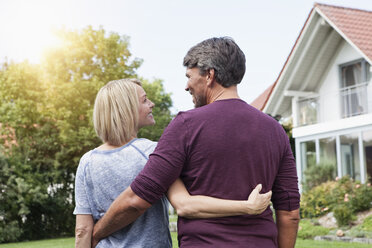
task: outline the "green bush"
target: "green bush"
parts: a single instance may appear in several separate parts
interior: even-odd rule
[[[327,182],[315,187],[311,191],[304,192],[301,196],[301,216],[304,218],[313,218],[321,216],[328,212],[329,212],[330,208],[335,204],[335,199],[332,197],[330,197],[330,192],[337,186],[335,182]]]
[[[305,191],[312,189],[312,188],[321,184],[325,182],[333,180],[335,171],[335,165],[331,163],[323,162],[320,163],[315,165],[308,166],[310,167],[304,172],[305,180],[303,181],[305,181],[303,186]]]
[[[372,193],[371,186],[368,185],[370,184],[358,184],[358,183],[354,185],[355,189],[352,195],[351,206],[354,212],[358,212],[370,209],[371,207],[372,197]]]
[[[352,220],[355,219],[355,216],[352,210],[349,205],[350,204],[343,204],[336,206],[333,210],[334,216],[337,222],[337,224],[339,227],[349,225]]]
[[[8,223],[6,223],[2,221],[1,223],[0,221],[0,243],[7,242],[14,242],[18,240],[22,233],[22,231],[19,226],[17,221],[12,221]]]
[[[318,217],[333,211],[338,224],[340,226],[348,224],[353,218],[357,212],[367,210],[372,207],[372,188],[370,184],[362,184],[353,180],[348,177],[344,177],[339,180],[323,183],[303,193],[301,197],[301,218],[311,218]]]
[[[298,233],[298,238],[303,239],[311,239],[315,237],[316,236],[320,236],[325,235],[329,233],[329,230],[326,228],[318,225],[314,225],[312,221],[310,220],[305,219],[300,221]]]

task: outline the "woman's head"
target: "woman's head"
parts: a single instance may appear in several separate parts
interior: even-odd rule
[[[154,103],[151,102],[147,97],[146,93],[142,87],[138,86],[137,87],[137,92],[139,100],[138,113],[138,130],[143,127],[152,125],[156,124],[152,114],[152,108],[154,107]]]
[[[102,141],[115,146],[119,146],[126,143],[136,136],[138,129],[144,126],[141,124],[144,114],[140,117],[141,105],[139,94],[144,92],[141,86],[141,81],[134,79],[122,79],[120,80],[115,80],[108,83],[100,89],[96,97],[93,114],[93,119],[95,131]],[[150,109],[151,111],[153,104],[151,105]]]

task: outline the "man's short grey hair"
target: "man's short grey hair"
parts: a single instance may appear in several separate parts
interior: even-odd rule
[[[240,83],[245,73],[245,55],[231,37],[222,37],[218,38],[211,38],[203,41],[192,47],[187,53],[182,64],[188,68],[199,68],[200,74],[205,75],[210,69],[214,69],[215,73],[215,78],[217,82],[226,88]]]

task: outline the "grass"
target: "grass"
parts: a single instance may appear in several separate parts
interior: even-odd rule
[[[308,219],[302,219],[300,222],[300,226],[297,237],[300,239],[312,239],[316,236],[320,236],[327,235],[330,231],[330,229],[325,228],[319,225],[314,225],[312,221]]]
[[[178,218],[178,215],[174,214],[176,215],[169,215],[169,222],[177,222]]]
[[[62,238],[60,239],[56,239],[36,241],[24,242],[4,244],[0,244],[0,248],[51,248],[49,247],[58,248],[74,248],[74,238]],[[296,248],[325,248],[323,247],[332,248],[366,248],[371,247],[370,244],[349,243],[339,242],[318,241],[297,239]],[[173,232],[172,234],[173,248],[178,248],[177,234]]]
[[[73,238],[60,238],[58,239],[42,240],[38,241],[20,242],[16,243],[0,244],[0,248],[52,248],[50,247],[57,248],[73,248],[75,239]]]
[[[177,233],[175,232],[171,232],[172,240],[173,248],[178,248],[178,246]]]
[[[307,240],[297,239],[295,248],[325,248],[323,247],[332,248],[370,248],[371,246],[372,245],[368,244],[353,243],[339,242],[321,241]]]

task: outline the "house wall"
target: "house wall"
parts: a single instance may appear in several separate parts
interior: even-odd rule
[[[365,150],[367,145],[372,147],[367,138],[368,133],[372,136],[372,97],[369,97],[368,102],[369,114],[362,115],[346,118],[341,118],[340,73],[339,66],[346,63],[357,60],[363,56],[348,43],[344,41],[334,58],[330,67],[323,81],[320,83],[317,91],[319,95],[318,123],[313,125],[298,127],[293,129],[293,136],[296,140],[296,161],[298,173],[301,182],[303,179],[303,173],[307,166],[304,160],[308,157],[309,151],[305,152],[301,150],[301,144],[315,142],[315,151],[312,153],[318,163],[322,158],[321,143],[323,139],[333,139],[335,143],[331,146],[332,152],[326,150],[328,156],[333,158],[335,164],[337,175],[341,177],[347,174],[346,163],[343,155],[347,153],[345,146],[350,145],[352,157],[353,177],[366,183],[367,176],[372,176],[372,162],[369,163],[371,168],[367,171],[368,165]],[[368,96],[372,96],[372,82],[367,87]]]
[[[340,84],[339,65],[362,58],[359,52],[357,52],[348,42],[344,41],[341,48],[333,61],[333,65],[331,65],[330,69],[327,75],[321,85],[319,89],[319,93],[320,97],[319,102],[319,117],[318,117],[321,122],[326,122],[341,119],[341,114],[340,97],[338,94],[340,88]]]

